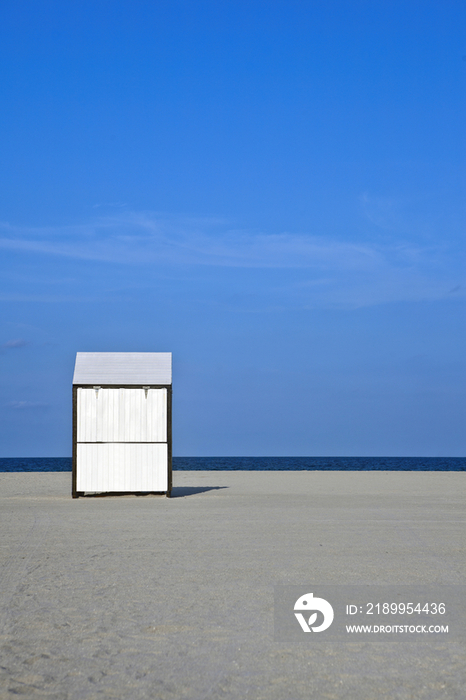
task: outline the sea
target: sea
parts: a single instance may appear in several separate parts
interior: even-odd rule
[[[351,471],[466,471],[466,457],[173,457],[173,470],[205,471]],[[72,468],[72,460],[68,457],[62,458],[0,458],[0,472],[70,472]]]

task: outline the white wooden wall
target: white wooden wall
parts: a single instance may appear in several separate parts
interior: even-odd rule
[[[90,443],[82,444],[77,444],[77,491],[90,492],[152,492],[166,492],[168,488],[167,443],[155,444],[137,444],[120,443],[94,444]]]
[[[168,487],[167,402],[167,389],[120,388],[77,388],[77,491],[166,491]]]
[[[167,442],[167,389],[150,389],[146,391],[140,388],[128,388],[102,389],[78,388],[77,395],[77,442]]]

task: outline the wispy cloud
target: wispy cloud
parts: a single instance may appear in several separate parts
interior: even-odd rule
[[[98,203],[94,204],[92,208],[94,209],[103,208],[114,208],[119,209],[123,208],[127,206],[127,203],[122,203],[116,202],[104,203]]]
[[[232,268],[299,270],[299,281],[290,280],[288,290],[296,299],[307,298],[309,304],[366,305],[398,300],[419,300],[445,297],[452,288],[465,289],[454,254],[445,246],[423,246],[401,239],[369,242],[290,232],[269,234],[259,231],[234,229],[221,219],[169,216],[144,212],[121,212],[112,216],[101,216],[86,224],[57,227],[14,227],[8,224],[0,224],[0,248],[36,254],[111,264],[171,268],[204,266]]]
[[[12,339],[6,342],[0,346],[1,348],[6,349],[15,349],[23,347],[29,344],[25,339],[21,338],[16,338],[18,339]]]
[[[360,201],[363,215],[370,223],[379,228],[388,231],[394,230],[400,226],[400,209],[401,203],[398,199],[391,197],[371,196],[368,192],[364,192],[360,197]]]
[[[41,402],[36,402],[28,401],[22,400],[24,401],[12,401],[5,404],[7,408],[18,410],[35,410],[49,408],[49,404]]]
[[[425,255],[427,251],[401,244],[383,246],[329,239],[318,235],[289,233],[269,234],[255,231],[232,229],[224,222],[217,219],[168,218],[142,213],[99,218],[88,224],[63,227],[20,228],[0,223],[0,247],[19,251],[125,264],[159,263],[237,267],[278,268],[307,268],[351,270],[371,269],[390,257],[403,264],[412,262],[416,256]]]

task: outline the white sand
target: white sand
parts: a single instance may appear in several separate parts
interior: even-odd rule
[[[70,473],[0,474],[0,634],[0,698],[26,697],[71,700],[93,698],[146,699],[330,699],[369,700],[466,698],[465,647],[454,641],[433,644],[360,642],[316,645],[311,651],[300,645],[287,646],[273,641],[273,587],[274,583],[389,584],[461,584],[466,581],[465,473],[328,472],[174,472],[174,497],[115,497],[70,499]]]

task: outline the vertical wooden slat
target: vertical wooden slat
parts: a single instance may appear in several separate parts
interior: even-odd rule
[[[125,427],[123,441],[128,441],[130,438],[130,426],[131,404],[131,395],[129,391],[123,390],[125,417]]]
[[[107,442],[106,435],[107,431],[108,415],[108,390],[104,389],[100,389],[97,393],[97,397],[98,419],[98,442]]]
[[[132,391],[134,399],[134,407],[132,417],[132,435],[131,442],[141,442],[141,408],[142,410],[141,399],[144,393],[142,389],[134,389],[130,391]]]
[[[119,427],[118,402],[118,391],[114,389],[110,389],[112,400],[111,417],[110,415],[111,427],[111,431],[109,431],[109,435],[111,435],[111,441],[115,442],[117,438]]]
[[[90,403],[92,413],[92,417],[90,425],[92,426],[92,439],[94,442],[98,442],[98,413],[99,407],[98,398],[98,394],[95,389],[91,389],[89,394],[91,398]]]
[[[78,387],[77,392],[77,441],[84,441],[83,428],[83,416],[84,412],[83,399],[83,390]]]
[[[129,469],[125,469],[126,482],[125,487],[125,491],[133,490],[133,484],[135,484],[134,474],[135,470],[135,451],[130,449],[132,446],[128,444],[125,445],[125,462],[128,462]],[[133,393],[132,399],[134,403],[135,398]]]
[[[129,392],[125,388],[122,391],[122,398],[124,405],[124,418],[125,424],[124,422],[123,442],[127,441],[129,438],[130,418],[131,412],[131,397]]]
[[[86,429],[89,421],[88,415],[89,413],[89,409],[87,405],[87,393],[85,389],[80,389],[79,397],[80,403],[80,434],[77,440],[86,442],[88,437]]]

